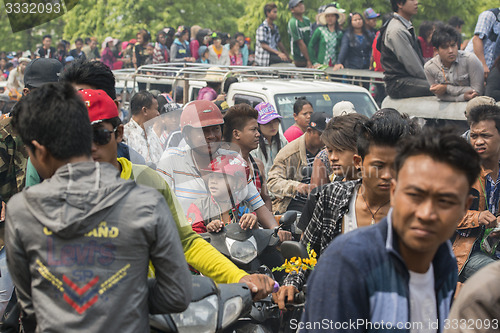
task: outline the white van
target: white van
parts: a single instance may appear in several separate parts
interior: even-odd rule
[[[281,116],[283,117],[282,122],[283,130],[285,130],[294,123],[293,114],[293,106],[297,98],[304,97],[312,103],[314,112],[324,112],[332,116],[332,109],[335,104],[341,101],[348,101],[352,102],[357,112],[369,117],[375,113],[379,108],[367,90],[361,87],[353,85],[317,80],[270,79],[272,80],[259,80],[236,82],[231,85],[227,97],[227,101],[230,106],[241,103],[245,103],[249,104],[253,107],[262,102],[267,102],[273,105]]]

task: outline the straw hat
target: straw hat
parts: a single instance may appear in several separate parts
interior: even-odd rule
[[[318,22],[322,25],[326,25],[326,15],[331,14],[336,14],[338,17],[338,21],[339,25],[342,25],[345,21],[345,14],[341,12],[336,8],[332,6],[333,7],[327,7],[325,11],[319,15],[318,20]]]
[[[204,78],[205,81],[216,82],[222,82],[224,79],[224,74],[226,73],[223,73],[221,68],[216,66],[213,66],[208,69]]]

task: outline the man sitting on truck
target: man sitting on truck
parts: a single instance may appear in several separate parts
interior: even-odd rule
[[[418,11],[418,0],[391,0],[391,5],[394,12],[394,16],[387,24],[383,26],[380,32],[380,37],[377,43],[377,48],[381,53],[381,63],[384,70],[384,79],[388,95],[392,98],[404,98],[426,96],[431,96],[432,94],[424,73],[424,62],[420,46],[416,37],[415,30],[410,20],[412,16],[416,15]]]
[[[430,85],[430,90],[441,100],[446,101],[459,102],[468,101],[482,93],[484,86],[484,73],[482,64],[475,54],[458,50],[460,38],[459,32],[450,25],[446,25],[437,27],[432,36],[431,42],[437,55],[427,62],[424,67],[425,74]]]

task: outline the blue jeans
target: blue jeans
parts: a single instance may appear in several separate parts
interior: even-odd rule
[[[487,255],[480,250],[473,250],[473,251],[465,265],[462,270],[459,277],[459,282],[464,282],[479,270],[487,265],[492,263],[496,261],[493,257]]]
[[[0,317],[3,316],[5,309],[7,306],[12,295],[14,286],[9,272],[7,267],[5,246],[0,252]]]

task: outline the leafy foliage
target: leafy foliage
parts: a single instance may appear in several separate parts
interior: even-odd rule
[[[2,41],[0,49],[6,50],[35,49],[37,44],[41,43],[41,36],[46,33],[52,33],[54,43],[62,38],[72,42],[78,37],[96,36],[100,42],[109,35],[123,40],[133,39],[140,28],[147,28],[155,36],[156,32],[167,26],[176,27],[180,25],[190,26],[195,24],[218,31],[233,33],[241,31],[254,40],[257,27],[265,18],[263,11],[264,5],[272,0],[255,0],[251,1],[235,0],[213,0],[209,1],[187,0],[178,1],[174,0],[81,0],[74,6],[76,0],[65,0],[67,7],[75,6],[63,16],[40,26],[13,34],[2,0],[0,3],[0,34]],[[424,20],[438,20],[447,21],[453,14],[463,18],[466,23],[463,30],[469,37],[472,33],[479,13],[487,9],[498,5],[498,0],[420,0],[419,13],[413,20],[416,27]],[[380,13],[391,12],[390,0],[337,0],[347,13],[354,11],[362,12],[366,8],[371,7]],[[277,21],[284,44],[288,45],[287,23],[291,16],[288,6],[288,0],[273,0],[278,5],[278,17]],[[314,22],[318,6],[330,3],[330,0],[305,0],[307,16]]]

